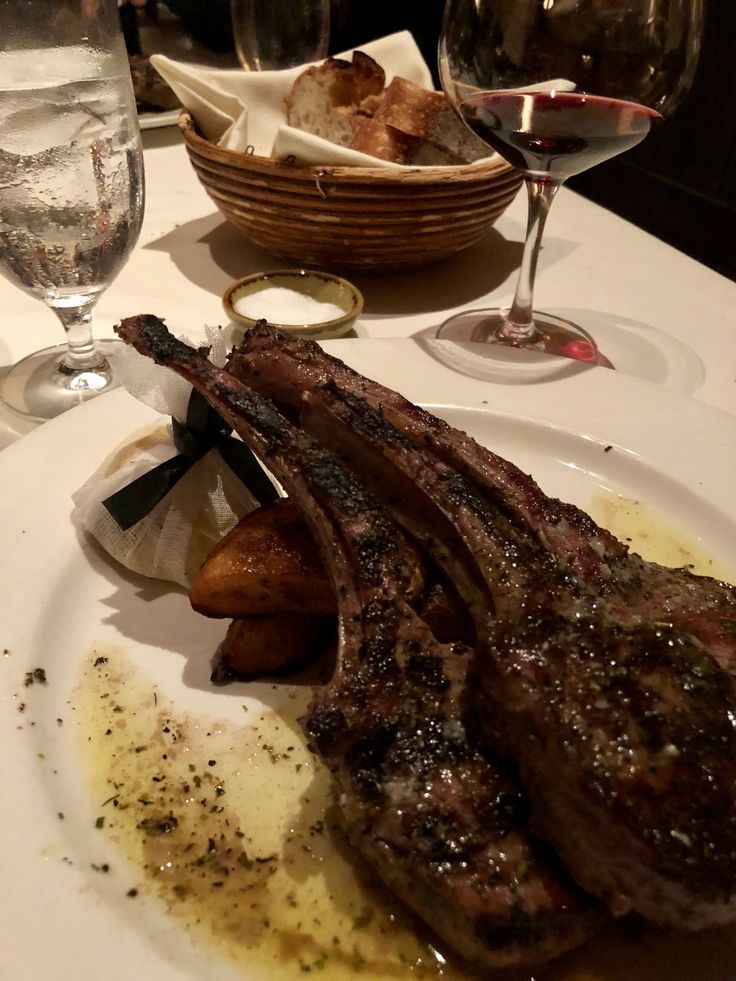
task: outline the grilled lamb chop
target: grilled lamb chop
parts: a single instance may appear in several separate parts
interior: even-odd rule
[[[537,537],[540,548],[554,553],[591,592],[604,595],[620,609],[681,626],[700,639],[725,670],[736,677],[736,589],[729,584],[645,561],[575,506],[546,496],[529,475],[399,394],[363,376],[327,354],[315,342],[294,338],[262,323],[244,336],[243,344],[230,355],[228,370],[277,402],[286,411],[299,411],[303,392],[336,385],[345,393],[360,396],[407,437],[431,448],[433,453],[497,499],[501,506]]]
[[[736,921],[736,702],[730,670],[736,646],[723,621],[736,610],[731,587],[643,562],[574,508],[546,498],[530,479],[451,428],[303,343],[280,343],[271,356],[249,355],[248,347],[269,344],[258,331],[230,360],[230,370],[247,376],[300,413],[306,429],[337,446],[386,500],[407,529],[431,551],[474,613],[479,643],[470,693],[489,740],[516,764],[533,801],[533,827],[548,838],[582,887],[602,897],[617,915],[633,909],[660,924],[694,929]]]
[[[283,483],[311,526],[337,594],[340,626],[338,669],[330,685],[316,696],[303,723],[316,748],[335,774],[346,832],[392,890],[464,956],[487,968],[546,960],[581,942],[600,920],[600,909],[566,880],[554,857],[527,835],[525,799],[496,759],[484,753],[466,730],[461,705],[471,651],[462,643],[440,644],[405,599],[417,571],[417,556],[387,513],[352,473],[344,469],[333,454],[287,422],[271,403],[208,362],[202,354],[175,340],[155,317],[128,318],[115,330],[139,351],[176,370],[196,386]]]

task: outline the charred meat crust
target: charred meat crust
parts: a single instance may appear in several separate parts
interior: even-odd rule
[[[242,345],[231,354],[228,366],[232,373],[275,399],[283,410],[298,414],[304,393],[337,384],[343,393],[361,397],[397,429],[490,493],[494,488],[507,510],[514,511],[543,549],[552,551],[590,590],[606,596],[623,609],[680,625],[703,641],[725,670],[736,676],[736,587],[712,579],[694,576],[684,569],[669,569],[641,559],[578,508],[545,495],[531,477],[438,418],[404,399],[400,394],[363,377],[310,341],[289,337],[266,325],[245,335]]]
[[[461,704],[471,652],[461,641],[442,645],[406,603],[407,587],[416,573],[416,554],[390,517],[360,480],[320,444],[289,424],[270,402],[208,363],[202,354],[170,338],[157,318],[143,317],[126,319],[116,330],[133,346],[188,378],[275,473],[301,508],[318,542],[338,599],[340,638],[337,672],[330,685],[316,696],[303,724],[315,747],[336,775],[347,834],[394,891],[461,953],[485,967],[538,962],[554,956],[584,940],[601,920],[601,909],[572,884],[554,856],[527,834],[527,804],[515,781],[466,729]]]
[[[250,336],[230,358],[231,371],[270,391],[300,416],[308,430],[336,445],[391,506],[394,514],[431,552],[474,611],[479,642],[468,692],[490,742],[516,763],[533,800],[533,826],[551,842],[579,883],[604,898],[616,914],[634,909],[656,922],[690,929],[731,922],[736,918],[734,896],[736,715],[732,679],[734,640],[724,625],[736,609],[732,587],[644,562],[574,508],[547,499],[530,479],[451,428],[304,343],[274,338],[267,330]]]

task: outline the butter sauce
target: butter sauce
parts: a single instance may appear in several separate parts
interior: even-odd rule
[[[134,892],[156,896],[193,936],[239,966],[248,979],[293,979],[316,971],[324,981],[349,977],[441,979],[474,978],[473,974],[450,964],[402,905],[380,886],[343,838],[335,823],[329,773],[308,751],[297,721],[306,706],[310,692],[295,687],[278,714],[267,708],[259,718],[239,726],[181,714],[137,672],[123,653],[112,650],[90,656],[71,704],[85,769],[98,810],[97,827],[125,854],[139,880]]]
[[[520,971],[477,974],[456,962],[379,883],[344,839],[336,825],[329,773],[308,751],[297,722],[309,699],[308,688],[290,688],[285,710],[265,709],[260,717],[241,726],[180,714],[118,650],[90,656],[72,702],[85,773],[98,808],[97,832],[106,834],[127,858],[138,881],[135,891],[158,898],[191,936],[237,967],[248,981],[290,981],[313,973],[325,981],[358,977],[373,979],[502,979],[506,981],[716,981],[733,981],[736,958],[736,929],[678,936],[629,920],[611,926],[601,936],[550,965]],[[734,571],[719,568],[699,546],[637,502],[602,493],[591,503],[590,514],[646,558],[734,581]]]
[[[588,509],[590,516],[645,559],[675,568],[686,566],[694,573],[736,584],[736,568],[726,568],[715,561],[694,537],[690,536],[661,517],[652,509],[640,501],[606,492],[600,492],[594,496]]]

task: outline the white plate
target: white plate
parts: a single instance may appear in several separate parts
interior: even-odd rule
[[[199,949],[156,905],[126,900],[122,881],[99,875],[89,867],[105,858],[103,837],[93,829],[95,810],[88,799],[70,729],[55,722],[69,714],[68,698],[79,677],[81,661],[94,645],[119,645],[175,704],[214,715],[242,715],[243,685],[233,692],[208,688],[206,656],[222,626],[194,615],[182,593],[144,588],[142,580],[121,573],[90,547],[78,542],[70,521],[70,496],[114,446],[153,415],[124,392],[116,391],[50,422],[0,454],[0,519],[4,560],[0,576],[2,618],[0,696],[0,766],[2,770],[0,825],[4,869],[0,903],[0,975],[4,981],[38,981],[42,979],[213,979],[232,975],[211,951]],[[452,373],[433,355],[433,346],[407,340],[329,341],[324,346],[362,371],[429,405],[535,475],[545,490],[586,507],[601,488],[643,501],[727,566],[736,554],[733,488],[736,484],[736,418],[706,405],[601,368],[532,386],[491,384]],[[41,664],[47,669],[49,684],[25,691],[23,675]],[[184,677],[182,657],[201,667]],[[31,716],[18,712],[22,698],[33,703]],[[709,978],[726,978],[713,969]]]
[[[143,130],[160,128],[175,125],[176,124],[182,109],[175,109],[158,113],[150,112],[139,113],[138,117],[140,129]]]

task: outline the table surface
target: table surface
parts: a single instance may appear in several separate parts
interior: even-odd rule
[[[575,193],[562,188],[550,214],[539,264],[535,300],[538,308],[568,318],[588,328],[617,369],[698,398],[736,414],[736,284]],[[147,312],[161,316],[175,332],[194,339],[202,336],[202,325],[227,323],[220,298],[231,281],[252,272],[283,267],[285,263],[250,243],[224,220],[194,176],[177,126],[145,130],[146,212],[140,240],[125,268],[98,303],[94,321],[96,336],[111,336],[113,324],[125,316]],[[350,276],[365,295],[365,310],[353,334],[357,337],[431,337],[447,315],[472,307],[511,302],[526,224],[526,202],[523,190],[482,241],[464,252],[429,268],[395,275]],[[62,330],[52,311],[0,278],[0,372],[26,354],[62,341]],[[0,448],[32,429],[31,424],[0,407]]]

